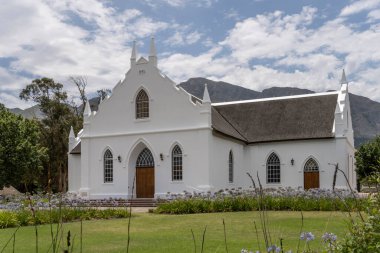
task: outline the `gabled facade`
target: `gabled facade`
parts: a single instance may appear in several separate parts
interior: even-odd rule
[[[192,96],[159,71],[154,40],[152,39],[148,60],[142,57],[137,60],[136,46],[134,44],[131,59],[131,68],[126,74],[124,80],[117,83],[110,97],[102,101],[97,112],[92,112],[88,103],[85,108],[83,128],[76,137],[72,130],[69,139],[69,190],[87,198],[132,197],[144,198],[163,197],[168,193],[215,191],[226,188],[239,187],[248,188],[251,183],[246,173],[259,174],[264,187],[280,187],[331,188],[334,171],[332,164],[339,163],[339,167],[346,171],[351,185],[355,186],[353,134],[350,113],[347,82],[343,79],[340,91],[318,94],[268,99],[211,104],[206,84],[203,100]],[[336,186],[345,188],[349,185],[339,176]]]

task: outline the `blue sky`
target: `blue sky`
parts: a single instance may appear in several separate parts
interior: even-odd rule
[[[128,69],[132,42],[137,40],[139,56],[147,55],[149,38],[155,36],[159,60],[159,68],[175,82],[180,82],[192,77],[202,77],[229,82],[259,91],[274,86],[289,86],[321,91],[338,89],[341,70],[345,69],[349,80],[351,92],[380,101],[380,0],[341,1],[263,0],[117,0],[111,1],[89,0],[18,0],[3,2],[0,11],[0,102],[11,108],[16,107],[25,108],[32,105],[18,99],[19,91],[35,78],[46,76],[63,83],[70,95],[76,96],[76,89],[68,80],[70,76],[85,76],[88,81],[87,91],[91,94],[102,88],[112,88],[124,75]]]

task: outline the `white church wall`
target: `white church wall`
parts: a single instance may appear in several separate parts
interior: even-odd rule
[[[133,65],[131,70],[127,73],[125,79],[114,88],[112,96],[101,103],[98,111],[91,121],[91,136],[118,135],[123,135],[127,133],[141,133],[163,131],[171,131],[181,129],[191,129],[209,126],[209,114],[200,114],[204,107],[199,104],[196,105],[190,101],[190,96],[186,92],[179,88],[175,87],[175,83],[160,74],[157,68],[148,63]],[[143,119],[136,119],[135,114],[135,107],[136,95],[141,89],[145,90],[149,97],[149,118]]]
[[[329,164],[339,163],[339,167],[346,172],[353,187],[356,181],[354,162],[353,136],[347,85],[343,85],[339,93],[335,115],[334,132],[338,138],[274,142],[247,145],[239,141],[212,133],[211,126],[211,102],[206,91],[203,104],[193,103],[189,95],[168,78],[160,73],[157,67],[155,53],[149,57],[150,61],[141,58],[136,62],[135,53],[131,59],[131,68],[127,73],[124,80],[116,85],[110,98],[105,99],[99,106],[98,112],[91,112],[88,104],[85,109],[83,132],[81,136],[81,155],[69,155],[69,191],[79,191],[83,197],[97,198],[120,197],[130,197],[136,170],[136,159],[144,147],[148,147],[153,154],[155,165],[155,197],[164,197],[168,192],[175,193],[199,191],[215,191],[226,188],[251,187],[251,182],[246,173],[249,172],[257,182],[256,173],[258,172],[263,187],[304,187],[304,163],[311,157],[318,162],[320,173],[320,188],[331,188],[335,167]],[[268,184],[266,177],[266,160],[273,151],[277,154],[281,163],[281,182],[277,184]],[[175,145],[179,145],[183,153],[183,181],[172,181],[172,150]],[[136,119],[135,110],[136,97],[141,88],[149,95],[149,118]],[[108,147],[113,153],[113,183],[104,183],[103,154]],[[234,173],[233,182],[229,183],[228,172],[228,159],[232,149]],[[336,187],[348,187],[343,177],[338,175]],[[71,138],[70,148],[74,145]],[[290,164],[293,158],[294,164]]]
[[[68,192],[78,192],[80,188],[81,182],[81,156],[79,155],[70,155],[69,153],[68,158],[68,168],[69,166],[68,175]]]
[[[89,162],[90,174],[89,198],[96,198],[120,197],[125,198],[130,197],[132,190],[132,185],[135,174],[135,168],[137,156],[146,145],[151,151],[154,157],[155,165],[155,197],[165,197],[168,192],[175,193],[180,193],[186,191],[193,192],[194,190],[203,191],[208,190],[209,180],[207,169],[208,169],[208,154],[207,145],[210,129],[202,129],[204,130],[186,131],[180,131],[176,133],[159,133],[145,134],[144,136],[134,135],[129,135],[114,137],[91,138],[91,158]],[[171,166],[171,155],[172,149],[175,145],[179,145],[183,153],[183,181],[172,181]],[[104,183],[103,168],[103,154],[108,147],[113,153],[113,171],[114,179],[112,183]],[[121,162],[116,158],[121,156]],[[163,160],[161,160],[160,154],[162,154]]]
[[[212,135],[212,141],[210,144],[210,167],[211,183],[213,191],[217,191],[221,189],[229,188],[247,187],[250,181],[246,173],[251,172],[251,168],[248,167],[246,162],[247,152],[247,146],[243,143],[230,138],[225,137],[218,135]],[[233,155],[233,182],[229,183],[229,152],[232,151]]]
[[[331,164],[338,163],[336,162],[342,163],[344,160],[337,150],[336,140],[332,139],[323,139],[319,140],[303,140],[297,141],[275,142],[256,144],[251,146],[252,167],[254,168],[254,175],[258,170],[260,179],[263,186],[268,188],[273,187],[299,187],[303,188],[304,184],[304,174],[303,174],[305,162],[310,158],[315,159],[319,166],[320,184],[320,188],[332,188],[334,169],[335,169]],[[272,152],[276,153],[280,160],[281,168],[281,183],[267,183],[266,163],[269,156]],[[338,181],[339,186],[345,186],[342,181]],[[290,164],[292,159],[294,160],[294,165]]]

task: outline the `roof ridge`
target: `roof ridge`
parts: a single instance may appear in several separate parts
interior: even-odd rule
[[[242,100],[232,101],[226,102],[212,103],[212,107],[213,106],[229,105],[234,104],[250,103],[259,102],[271,101],[280,100],[293,99],[309,97],[323,96],[330,95],[334,95],[340,93],[337,91],[331,91],[327,92],[316,93],[306,94],[294,95],[286,96],[274,97],[262,98],[246,100]]]
[[[213,109],[229,124],[246,142],[247,143],[248,143],[248,139],[237,129],[236,128],[227,118],[223,115],[214,107]]]

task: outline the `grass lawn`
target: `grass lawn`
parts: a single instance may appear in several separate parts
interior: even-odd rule
[[[133,215],[131,227],[130,253],[147,252],[162,252],[167,253],[194,252],[194,246],[192,238],[191,228],[196,236],[197,252],[200,252],[203,230],[207,226],[205,239],[204,252],[225,252],[224,236],[222,220],[225,219],[228,248],[229,252],[239,252],[244,247],[255,251],[259,249],[254,228],[254,220],[258,226],[262,253],[264,248],[260,226],[259,212],[237,212],[235,213],[222,213],[179,215],[170,215],[139,213]],[[83,221],[83,252],[126,252],[128,219],[116,219],[114,220]],[[314,249],[322,249],[320,238],[324,232],[334,232],[340,239],[346,233],[348,220],[342,212],[304,212],[304,226],[303,231],[310,231],[316,236],[316,240],[311,243]],[[279,245],[279,238],[284,238],[283,244],[285,249],[296,249],[301,225],[301,217],[300,212],[277,211],[268,213],[269,219],[269,226],[273,242]],[[21,227],[16,235],[16,252],[34,252],[35,240],[33,227]],[[50,225],[39,226],[39,252],[47,252],[51,242],[50,235]],[[79,252],[80,222],[64,224],[65,239],[68,229],[74,237],[74,252]],[[12,234],[15,228],[0,230],[0,251]],[[10,244],[5,252],[13,252]],[[305,244],[301,242],[301,250]]]

